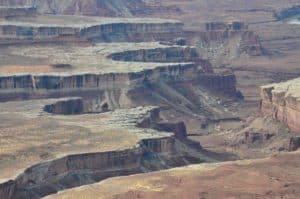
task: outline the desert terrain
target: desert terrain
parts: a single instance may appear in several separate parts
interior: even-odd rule
[[[58,199],[85,198],[89,199],[116,198],[120,199],[131,198],[204,198],[212,199],[215,198],[292,198],[296,199],[300,197],[299,188],[299,152],[295,153],[276,155],[266,159],[259,159],[252,161],[245,160],[243,161],[229,162],[218,164],[205,164],[195,165],[148,174],[143,174],[126,177],[113,178],[93,185],[77,188],[73,190],[62,192],[53,196],[45,197],[48,199]]]
[[[300,67],[299,63],[300,49],[300,0],[259,0],[248,1],[236,0],[168,0],[164,1],[152,0],[52,0],[0,0],[0,199],[76,198],[81,199],[112,198],[277,198],[295,199],[300,197],[300,164],[299,160],[300,138]]]

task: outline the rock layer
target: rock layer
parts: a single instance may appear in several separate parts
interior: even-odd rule
[[[261,89],[262,104],[261,107],[262,112],[266,115],[271,116],[276,119],[287,125],[291,130],[295,132],[300,133],[300,124],[299,120],[300,114],[300,78],[292,80],[286,82],[275,84],[271,84],[266,86],[262,86]]]
[[[235,94],[235,77],[231,74],[215,74],[209,62],[200,58],[196,48],[185,46],[185,40],[177,39],[179,46],[166,42],[155,42],[135,43],[131,42],[174,39],[183,34],[183,24],[175,20],[123,18],[95,18],[79,16],[58,16],[40,15],[36,17],[9,17],[0,21],[0,37],[2,44],[0,57],[2,70],[0,80],[0,101],[6,101],[0,104],[0,126],[1,145],[0,158],[0,198],[14,199],[23,198],[40,198],[68,188],[94,183],[109,177],[153,171],[205,161],[215,161],[202,153],[200,144],[187,139],[187,131],[183,121],[173,122],[162,120],[159,116],[159,107],[137,107],[139,99],[131,93],[138,93],[145,102],[142,90],[151,95],[149,104],[158,104],[162,102],[187,114],[195,116],[202,103],[201,97],[211,100],[201,91],[200,87]],[[35,100],[11,102],[7,101],[54,97],[58,98],[63,96],[68,98],[60,99]],[[52,12],[56,13],[55,0],[48,4]],[[185,88],[189,88],[194,96],[184,95]],[[76,1],[76,8],[81,9],[80,1]],[[232,29],[243,29],[235,24]],[[40,68],[39,72],[34,71],[33,67]],[[96,2],[106,4],[111,2],[106,1]],[[28,71],[24,62],[28,63]],[[6,70],[13,66],[14,70]],[[40,10],[40,4],[35,6]],[[18,142],[19,138],[25,141]]]
[[[133,18],[106,18],[94,17],[72,16],[66,16],[44,15],[46,16],[30,17],[18,17],[10,18],[0,21],[0,38],[1,43],[16,43],[48,41],[70,41],[94,39],[96,38],[101,41],[137,41],[151,41],[155,39],[162,39],[170,37],[170,33],[174,34],[178,34],[182,33],[183,24],[175,20],[166,20],[143,18],[145,19]]]
[[[299,183],[300,177],[299,173],[300,171],[299,152],[275,155],[269,158],[252,160],[246,160],[214,164],[201,164],[152,173],[115,178],[106,180],[100,183],[69,190],[51,196],[45,197],[48,199],[73,199],[74,197],[90,199],[97,199],[126,198],[136,199],[140,198],[149,199],[162,197],[166,199],[183,198],[189,198],[193,199],[202,198],[276,198],[280,197],[293,198],[300,198]]]
[[[13,102],[0,105],[1,112],[6,112],[6,115],[15,114],[16,117],[31,118],[30,121],[22,120],[15,120],[22,126],[30,125],[31,120],[39,119],[41,124],[56,120],[58,128],[63,127],[64,140],[73,140],[72,145],[76,145],[78,141],[78,147],[86,142],[90,142],[88,137],[93,136],[92,142],[78,151],[76,147],[72,147],[59,142],[59,136],[56,132],[52,136],[58,136],[58,142],[54,143],[55,139],[48,143],[47,137],[52,133],[53,127],[41,128],[39,132],[40,137],[43,141],[29,149],[25,146],[18,149],[27,155],[28,159],[41,159],[33,161],[24,160],[18,156],[18,150],[14,153],[16,160],[18,159],[19,170],[5,166],[6,164],[5,158],[10,155],[1,150],[0,158],[0,164],[2,168],[0,188],[0,198],[14,199],[23,198],[38,198],[55,193],[60,190],[96,182],[109,177],[158,170],[188,164],[192,162],[202,161],[200,150],[196,154],[184,152],[189,146],[182,144],[178,145],[181,141],[176,139],[186,140],[186,132],[184,124],[164,124],[159,117],[159,108],[155,107],[141,107],[133,109],[117,110],[111,113],[101,114],[92,114],[71,116],[59,115],[49,115],[41,109],[49,110],[52,104],[57,114],[73,113],[74,114],[82,114],[83,112],[71,110],[78,107],[79,100],[75,99],[34,101],[22,102]],[[105,131],[107,131],[109,137],[113,136],[112,132],[115,131],[119,134],[125,134],[126,144],[122,147],[122,139],[115,139],[114,142],[119,146],[112,150],[101,150],[101,146],[97,146],[100,142],[103,146],[107,143],[99,140],[105,139]],[[71,127],[86,133],[77,136],[79,140],[74,141],[74,132],[69,135],[68,125],[70,127],[75,124],[76,126]],[[52,151],[46,150],[45,154],[39,154],[43,147],[49,148],[56,147]],[[137,136],[137,142],[130,142],[129,134]],[[29,134],[27,138],[28,144],[32,141]],[[60,107],[64,103],[69,103],[67,107]],[[104,132],[98,133],[101,125]],[[60,113],[57,107],[63,108]],[[2,148],[5,149],[10,146],[6,145]],[[0,130],[4,132],[5,126]],[[169,132],[160,131],[165,129]],[[11,175],[7,173],[12,170]],[[5,117],[2,113],[1,118]],[[18,129],[15,133],[19,133]]]
[[[15,57],[20,56],[22,60],[30,59],[30,62],[34,60],[42,65],[51,62],[53,72],[49,72],[41,74],[29,74],[25,72],[18,74],[2,74],[0,78],[0,101],[23,98],[25,99],[32,98],[58,97],[71,96],[79,96],[96,91],[102,96],[111,93],[116,97],[114,101],[119,102],[119,97],[126,95],[128,91],[144,87],[150,84],[155,84],[160,81],[167,83],[184,83],[193,82],[209,89],[225,92],[231,95],[235,95],[236,91],[235,86],[236,82],[233,74],[214,74],[211,65],[207,60],[200,59],[199,55],[194,47],[180,46],[168,46],[159,44],[154,42],[148,43],[111,43],[100,43],[91,47],[75,47],[71,45],[67,48],[64,46],[55,47],[47,45],[40,47],[23,46],[16,48],[16,52],[12,46],[4,61],[17,64]],[[52,59],[43,61],[36,58],[46,54],[51,55]],[[89,64],[83,61],[89,59]],[[109,107],[116,106],[108,103]],[[56,67],[61,65],[65,67]],[[120,50],[120,45],[123,46]]]
[[[158,13],[178,13],[179,11],[177,7],[171,6],[162,6],[159,2],[148,3],[142,0],[64,0],[63,2],[59,0],[54,0],[50,1],[46,0],[1,0],[0,5],[5,6],[32,6],[36,7],[39,13],[53,14],[76,15],[82,15],[105,16],[116,16],[129,17],[139,15],[146,15]]]

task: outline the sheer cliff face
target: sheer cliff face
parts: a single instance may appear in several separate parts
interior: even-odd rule
[[[262,105],[261,109],[265,115],[269,115],[285,124],[294,132],[300,133],[300,125],[299,121],[300,113],[300,78],[282,83],[277,84],[273,84],[261,87]]]
[[[11,0],[1,0],[0,5],[7,6],[37,6],[38,12],[42,13],[61,14],[81,14],[86,15],[109,16],[132,16],[132,12],[133,13],[137,12],[136,8],[147,8],[146,4],[141,0],[63,0],[65,1],[57,0]]]

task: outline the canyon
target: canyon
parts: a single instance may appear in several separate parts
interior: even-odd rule
[[[0,194],[1,198],[36,198],[55,193],[59,190],[97,182],[108,177],[144,172],[184,165],[189,163],[213,160],[201,154],[201,147],[194,147],[188,150],[183,147],[186,134],[184,125],[167,123],[159,118],[159,107],[139,107],[131,109],[119,109],[115,111],[100,114],[95,110],[88,110],[89,114],[84,114],[87,109],[83,107],[82,111],[69,111],[78,109],[78,99],[51,99],[20,102],[10,102],[3,104],[0,117],[4,120],[11,117],[16,119],[2,125],[1,144],[1,183]],[[24,142],[15,144],[14,136],[22,134]],[[33,124],[35,120],[39,120],[39,125]],[[68,106],[60,106],[66,102]],[[53,105],[54,109],[46,108]],[[19,128],[14,122],[19,122]],[[155,164],[158,159],[161,164]],[[16,166],[10,168],[10,163]],[[56,113],[54,116],[48,112]],[[27,129],[31,129],[29,134]],[[55,112],[48,110],[56,110]]]
[[[274,198],[298,198],[300,181],[299,170],[300,129],[299,114],[299,79],[300,73],[298,61],[300,50],[299,36],[300,26],[292,22],[299,14],[299,0],[292,0],[283,5],[279,0],[268,0],[245,2],[238,0],[219,1],[215,0],[197,0],[189,1],[169,0],[165,1],[147,0],[66,0],[62,1],[34,0],[0,0],[0,188],[0,198],[11,199],[68,198]]]

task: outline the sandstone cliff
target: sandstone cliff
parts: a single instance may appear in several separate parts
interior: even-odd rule
[[[215,164],[202,164],[179,168],[147,174],[129,176],[110,179],[104,181],[100,183],[69,190],[47,197],[47,199],[72,199],[75,197],[83,197],[87,199],[98,199],[127,198],[136,199],[141,198],[145,199],[160,198],[168,199],[181,198],[193,198],[191,199],[202,198],[218,199],[225,198],[278,198],[282,197],[291,198],[300,198],[299,184],[300,160],[299,162],[300,152],[295,153],[283,154],[275,155],[269,158],[252,160],[245,160]],[[120,189],[121,184],[125,185]]]
[[[31,17],[22,17],[10,18],[0,21],[0,43],[16,43],[50,41],[67,41],[96,39],[99,41],[113,41],[115,42],[120,41],[135,42],[159,40],[169,39],[172,32],[172,36],[182,33],[183,24],[175,20],[168,20],[144,18],[143,19],[135,18],[105,18],[95,17],[73,16],[69,16],[43,15],[45,16]]]
[[[221,91],[234,95],[236,91],[235,86],[236,82],[233,74],[214,74],[211,65],[207,60],[200,59],[199,55],[194,47],[180,46],[167,46],[153,42],[151,43],[103,43],[92,46],[84,47],[75,47],[71,45],[67,48],[64,46],[55,47],[48,45],[42,47],[22,46],[15,49],[13,47],[8,48],[13,52],[6,57],[12,57],[11,63],[17,65],[15,57],[20,55],[22,60],[28,58],[42,64],[48,63],[35,58],[41,56],[50,55],[51,59],[53,72],[46,71],[42,74],[29,74],[25,72],[13,75],[9,73],[0,75],[0,100],[4,101],[12,99],[27,98],[38,98],[72,96],[82,96],[87,94],[88,92],[97,91],[101,101],[108,101],[108,109],[112,109],[116,107],[123,107],[120,98],[124,97],[130,91],[163,81],[168,84],[183,83],[201,85],[209,89]],[[58,65],[67,66],[57,68]],[[112,98],[109,96],[115,96],[110,100],[103,100]],[[88,59],[89,63],[84,62]]]
[[[300,124],[299,120],[300,114],[300,79],[295,79],[286,82],[264,86],[261,87],[261,92],[262,102],[261,109],[264,114],[271,116],[287,125],[291,130],[295,132],[300,133]]]

